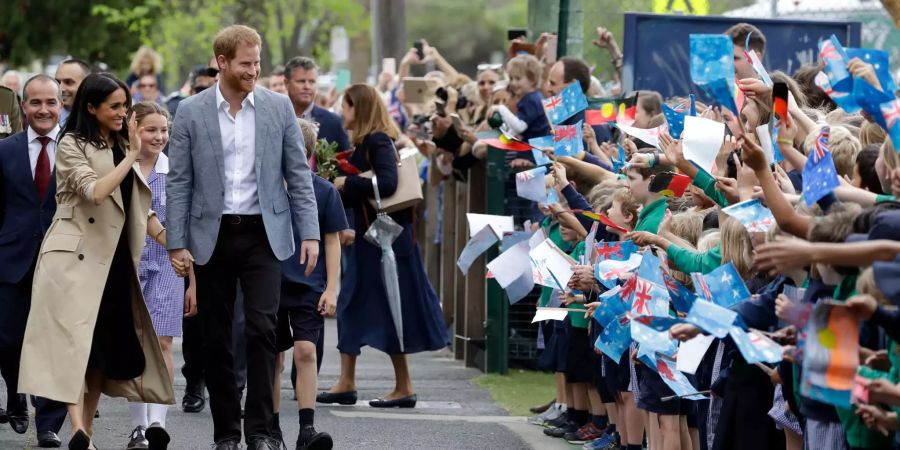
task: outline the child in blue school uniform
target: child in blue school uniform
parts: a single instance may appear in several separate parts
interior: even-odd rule
[[[331,317],[335,315],[340,272],[341,248],[338,233],[349,228],[340,195],[335,186],[317,175],[312,175],[313,187],[318,210],[318,221],[321,234],[318,262],[312,269],[301,263],[297,254],[282,262],[282,285],[276,332],[276,345],[280,354],[276,361],[276,367],[273,428],[279,435],[280,379],[286,350],[293,348],[293,355],[297,368],[296,383],[300,428],[297,444],[297,449],[331,449],[334,442],[329,434],[315,431],[314,422],[317,382],[317,359],[316,344],[324,330],[324,317]],[[299,119],[307,152],[312,152],[316,144],[316,129],[311,122]],[[294,240],[299,242],[298,230],[294,227]]]

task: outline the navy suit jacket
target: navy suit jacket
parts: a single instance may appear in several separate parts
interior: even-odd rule
[[[352,148],[349,141],[348,135],[343,126],[342,119],[335,114],[314,104],[311,114],[313,120],[319,124],[317,139],[325,139],[328,143],[335,142],[339,143],[337,151],[341,151],[348,150]]]
[[[32,175],[28,151],[27,133],[22,131],[0,141],[0,268],[0,283],[18,283],[33,265],[43,238],[52,221],[56,208],[55,194],[56,190],[55,174],[52,174],[45,198],[39,200]]]

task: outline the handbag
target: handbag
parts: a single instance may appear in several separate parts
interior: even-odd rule
[[[372,179],[375,194],[375,198],[369,199],[370,204],[378,211],[383,211],[387,213],[393,213],[416,205],[424,199],[423,193],[416,162],[415,154],[401,158],[399,152],[394,148],[397,158],[398,182],[396,191],[391,196],[385,197],[381,196],[374,172],[370,170],[362,173],[358,176]]]

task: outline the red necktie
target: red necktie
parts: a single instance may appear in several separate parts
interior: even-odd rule
[[[51,175],[49,159],[47,149],[47,145],[51,140],[49,137],[41,136],[37,138],[41,145],[41,149],[36,162],[34,180],[39,200],[43,201],[46,195]]]

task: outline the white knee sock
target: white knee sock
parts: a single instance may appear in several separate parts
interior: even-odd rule
[[[148,404],[149,414],[149,423],[152,424],[158,422],[164,429],[166,426],[166,417],[167,413],[168,405],[162,404]]]
[[[148,419],[148,404],[136,402],[131,402],[133,403],[129,403],[129,410],[131,419],[132,427],[134,428],[139,426],[148,427],[147,417]]]

